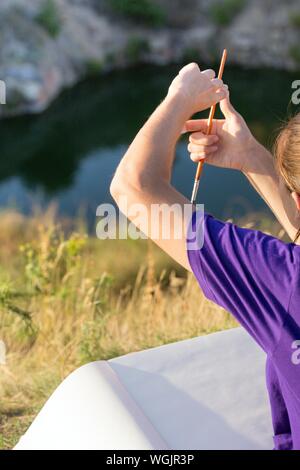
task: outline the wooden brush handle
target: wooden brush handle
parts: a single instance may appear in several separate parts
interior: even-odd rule
[[[204,163],[204,159],[198,163],[198,164],[196,172],[194,186],[191,201],[193,203],[195,202],[200,179]],[[210,108],[210,111],[208,121],[207,130],[206,134],[208,135],[211,133],[213,122],[213,120],[216,108],[216,104]],[[227,56],[227,50],[225,49],[224,48],[223,52],[219,69],[218,76],[219,79],[222,79],[224,69]]]

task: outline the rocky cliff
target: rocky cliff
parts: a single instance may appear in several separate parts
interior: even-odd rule
[[[271,67],[295,70],[300,68],[300,11],[299,0],[144,0],[29,0],[1,0],[0,9],[0,79],[6,83],[6,104],[0,107],[0,116],[42,111],[64,87],[70,86],[89,74],[104,73],[115,68],[121,68],[139,62],[162,64],[183,60],[216,61],[223,47],[229,48],[229,62],[250,67]]]

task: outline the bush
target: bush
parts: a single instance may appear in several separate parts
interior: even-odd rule
[[[102,72],[103,66],[102,61],[95,58],[90,58],[86,63],[86,72],[88,76],[91,76],[98,75]]]
[[[80,264],[82,250],[85,244],[85,238],[75,233],[66,239],[63,233],[55,227],[40,227],[38,235],[34,241],[30,243],[26,243],[20,246],[20,251],[24,259],[25,275],[26,282],[28,286],[33,292],[40,293],[56,294],[63,291],[65,281],[69,281]]]
[[[81,233],[65,233],[49,211],[42,215],[26,218],[15,212],[0,215],[1,228],[0,277],[0,337],[7,347],[7,366],[1,372],[0,400],[1,406],[0,433],[0,448],[12,448],[29,425],[44,402],[65,376],[85,362],[106,359],[139,350],[189,338],[235,326],[236,322],[227,312],[205,298],[191,274],[186,278],[169,269],[177,270],[178,266],[149,240],[100,240]],[[254,214],[239,221],[241,226],[264,230],[282,239],[283,232],[278,223],[262,214]],[[21,244],[20,250],[15,249]]]
[[[182,56],[182,61],[187,63],[192,62],[198,62],[200,59],[200,53],[198,49],[194,47],[188,47],[184,49]]]
[[[39,13],[36,18],[36,20],[52,37],[56,37],[59,33],[61,29],[61,17],[59,12],[58,7],[54,0],[44,0]]]
[[[293,26],[297,28],[300,28],[300,13],[298,12],[294,12],[290,13],[290,18],[289,16],[291,26]]]
[[[293,45],[295,46],[291,46],[289,51],[290,53],[290,57],[298,64],[300,64],[300,47],[297,45]]]
[[[135,36],[134,36],[130,38],[129,39],[125,48],[125,53],[130,62],[137,62],[141,60],[144,54],[150,51],[150,47],[148,42],[147,39],[141,37]]]
[[[198,49],[194,47],[186,47],[183,51],[181,58],[181,62],[185,64],[192,62],[200,63],[202,61],[207,64],[208,62],[212,65],[218,65],[220,58],[220,50],[216,46],[213,41],[212,41],[206,49],[205,54],[205,58],[202,52]]]
[[[165,23],[165,14],[163,10],[160,6],[151,3],[151,0],[107,0],[112,10],[124,16],[144,23],[153,26],[159,26]]]
[[[224,26],[229,25],[235,15],[236,15],[241,11],[245,4],[245,0],[224,0],[220,3],[215,3],[211,6],[210,13],[213,20],[217,25]]]

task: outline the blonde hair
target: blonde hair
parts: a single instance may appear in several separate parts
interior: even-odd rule
[[[278,173],[282,176],[289,191],[300,194],[300,112],[290,119],[287,123],[281,130],[276,140],[274,150],[275,162]],[[294,241],[295,243],[300,236],[300,227]]]

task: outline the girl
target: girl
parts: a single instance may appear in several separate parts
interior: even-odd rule
[[[221,80],[215,79],[212,69],[201,72],[197,64],[190,64],[181,70],[170,86],[166,98],[153,113],[137,135],[120,163],[111,185],[111,192],[122,211],[144,232],[184,267],[193,272],[206,297],[231,312],[267,354],[266,376],[273,419],[275,449],[300,449],[300,247],[296,242],[299,238],[300,216],[300,117],[295,116],[277,138],[275,166],[272,155],[254,139],[242,117],[237,113],[230,103],[227,89]],[[240,228],[234,224],[221,222],[205,212],[198,217],[200,211],[194,210],[192,217],[185,209],[190,206],[189,201],[172,187],[170,183],[176,143],[183,129],[191,133],[188,149],[195,163],[204,157],[207,163],[242,171],[268,204],[294,242],[287,244],[273,237],[258,231]],[[194,113],[209,107],[216,102],[220,103],[225,120],[214,120],[212,135],[205,136],[206,120],[188,120]],[[168,231],[160,217],[153,218],[153,211],[156,206],[174,209],[168,223]],[[193,242],[203,228],[203,246]],[[136,203],[143,207],[143,217],[136,218]],[[178,236],[180,225],[187,237]]]

